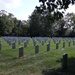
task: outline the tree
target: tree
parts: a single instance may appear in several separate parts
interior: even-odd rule
[[[49,25],[49,21],[50,23],[48,15],[45,15],[45,13],[41,15],[41,14],[36,11],[36,8],[31,15],[29,19],[29,22],[30,26],[28,30],[29,35],[32,36],[51,36],[51,33],[54,33],[50,31],[53,31],[52,25]],[[52,28],[52,29],[51,30],[51,28]]]
[[[34,10],[32,14],[29,18],[29,22],[30,26],[28,30],[28,34],[31,36],[39,36],[40,34],[40,19],[41,15],[36,12],[38,11]]]
[[[1,10],[0,13],[0,35],[3,36],[12,35],[16,32],[13,33],[13,29],[14,31],[19,23],[19,20],[16,19],[12,13],[9,13],[4,10]],[[20,30],[19,28],[18,30]],[[16,29],[16,31],[17,31],[17,30]]]
[[[64,25],[66,25],[66,20],[65,22],[64,18],[61,19],[54,24],[55,30],[56,28],[57,36],[58,36],[62,37],[66,35],[65,34],[68,28]]]
[[[56,18],[54,19],[57,19],[58,17],[58,19],[62,17],[63,16],[62,12],[63,14],[63,11],[59,11],[63,9],[66,10],[69,6],[69,4],[74,4],[75,2],[75,0],[39,0],[39,2],[41,2],[40,6],[38,7],[39,6],[36,7],[39,12],[42,13],[47,10],[49,10],[47,11],[51,14],[54,14]]]
[[[66,10],[69,6],[69,4],[74,4],[75,2],[75,0],[39,0],[39,2],[41,2],[40,6],[36,6],[38,12],[42,14],[46,12],[48,13],[49,21],[49,25],[51,25],[51,36],[53,35],[52,31],[53,33],[52,28],[54,26],[52,26],[55,21],[61,19],[63,16],[64,11],[62,9]]]
[[[63,17],[63,18],[59,20],[54,23],[54,27],[57,32],[57,36],[75,36],[74,33],[75,35],[75,14],[73,13],[68,13],[68,14]]]
[[[72,36],[74,37],[75,35],[74,36],[75,32],[75,14],[73,13],[69,13],[65,16],[67,16],[68,23],[67,21],[68,25],[68,31],[66,31],[70,33],[67,35]]]
[[[0,12],[0,29],[1,27],[0,31],[0,35],[10,35],[12,32],[13,26],[14,28],[14,23],[12,19],[10,18],[9,20],[9,18],[6,11],[2,10]]]
[[[26,24],[22,26],[22,36],[29,36],[28,32],[29,26],[29,24]]]

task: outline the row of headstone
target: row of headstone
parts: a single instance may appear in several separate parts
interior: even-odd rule
[[[60,37],[59,38],[57,37],[53,37],[52,39],[55,45],[58,41],[58,43],[62,43],[60,42],[64,39]]]
[[[23,47],[19,47],[19,57],[23,57],[24,55],[24,48]],[[35,48],[35,54],[39,53],[39,45],[36,45]]]
[[[49,38],[50,37],[36,37],[31,39],[33,39],[33,43],[35,47],[36,43],[37,45],[36,41],[40,41],[38,42],[41,43],[43,46],[44,44]]]
[[[20,45],[22,41],[23,42],[26,40],[30,40],[30,37],[3,37],[3,38],[10,46],[12,43],[13,42],[17,42],[18,39],[18,45]]]
[[[36,45],[35,48],[35,54],[39,53],[39,45]],[[47,43],[47,51],[50,51],[50,45],[51,44]]]
[[[12,49],[16,49],[16,43],[14,42],[12,42]],[[24,42],[24,47],[27,47],[29,41],[28,40]]]
[[[50,49],[50,40],[48,45],[47,43],[47,51],[51,50]],[[15,49],[16,48],[16,44],[14,43],[12,43],[12,49]],[[24,43],[24,47],[27,47],[28,41],[27,41],[25,42]],[[56,49],[60,48],[59,47],[59,43],[56,43]],[[65,42],[63,42],[63,48],[65,48]],[[36,41],[34,41],[34,46],[36,46]],[[73,45],[74,45],[75,41],[73,41]],[[44,45],[44,42],[42,42],[42,45]],[[69,45],[70,47],[70,43],[69,41]]]
[[[23,47],[19,47],[19,57],[23,57],[24,55],[24,48]],[[35,48],[35,54],[39,53],[39,45],[36,45]],[[51,45],[47,44],[47,51],[51,50],[50,49],[50,46]]]
[[[23,57],[24,55],[24,48],[23,47],[19,47],[19,57]],[[9,42],[9,45],[13,44],[12,45],[12,49],[15,49],[16,47],[16,42],[14,38],[14,42],[11,43],[11,40],[6,41]],[[35,54],[39,53],[39,45],[35,44]],[[50,39],[47,44],[47,51],[50,51]],[[27,41],[23,40],[26,41],[24,43],[24,47],[27,47],[29,40],[25,40]],[[59,47],[59,42],[56,42],[56,49],[60,48]],[[0,51],[2,48],[2,43],[0,41]],[[65,48],[65,41],[63,41],[63,48]],[[71,45],[71,41],[69,41],[68,44],[69,47]],[[73,40],[73,45],[75,45],[75,40]],[[58,39],[58,41],[59,41],[59,40]]]
[[[56,49],[60,48],[59,47],[59,43],[57,41],[56,45]],[[71,41],[68,41],[68,45],[70,48],[71,44]],[[63,48],[65,48],[66,44],[65,45],[65,40],[63,43]],[[75,40],[73,40],[73,47],[75,44]]]
[[[47,51],[51,50],[50,49],[50,40],[47,39],[45,40],[40,39],[42,40],[37,39],[33,39],[34,44],[35,48],[35,53],[39,53],[39,45],[36,44],[36,40],[42,41],[42,45],[44,45],[44,43],[48,40],[47,47]],[[12,44],[12,49],[16,49],[16,39],[14,37],[13,41],[14,41],[13,43],[11,39],[7,39],[7,43],[8,41],[11,46]],[[23,39],[24,43],[24,47],[27,47],[28,43],[30,39],[25,40],[27,39]],[[56,49],[60,48],[59,47],[59,40],[57,40],[56,43]],[[63,48],[65,48],[66,44],[65,46],[65,41],[63,41]],[[71,46],[71,41],[68,41],[68,46]],[[75,45],[75,40],[73,38],[72,42],[73,40],[73,45]],[[0,42],[0,51],[2,48],[2,44]],[[21,41],[19,38],[19,43],[20,45],[20,41]],[[22,39],[22,38],[21,37],[21,39]],[[58,41],[58,42],[57,43],[57,41]]]
[[[60,38],[53,38],[54,44],[56,44],[56,49],[58,49],[58,44],[61,43],[62,39],[63,41],[63,48],[65,48],[65,40],[69,41],[70,40],[69,44],[67,45],[70,46],[71,44],[71,40],[73,39],[69,38],[62,38],[64,39]],[[43,46],[45,42],[42,40],[42,44]],[[36,41],[34,41],[34,47],[36,45]],[[74,41],[73,44],[74,46]],[[57,44],[57,42],[58,42],[58,43]]]
[[[60,48],[59,47],[59,43],[57,41],[56,45],[56,49]],[[63,48],[65,48],[65,42],[63,42]]]
[[[63,54],[62,65],[62,69],[63,71],[67,70],[67,69],[68,63],[67,65],[68,61],[67,63],[68,58],[68,54],[64,53],[66,54]],[[24,48],[23,47],[19,47],[19,57],[23,57],[24,55]],[[35,54],[39,53],[39,45],[36,45],[35,48]],[[49,44],[47,44],[47,48],[49,52],[48,46],[49,48]]]
[[[25,38],[27,37],[3,37],[4,40],[10,45],[11,45],[12,49],[16,49],[16,44],[18,39],[18,45],[21,45],[21,42],[26,41],[26,44],[24,44],[24,47],[26,47],[30,39],[29,37]]]
[[[70,42],[74,40],[75,40],[75,38],[63,38],[53,37],[52,39],[54,42],[54,44],[58,43],[56,42],[61,43],[61,41],[69,42],[70,40]]]
[[[16,42],[16,37],[3,37],[3,39],[10,45],[13,43],[11,42]]]

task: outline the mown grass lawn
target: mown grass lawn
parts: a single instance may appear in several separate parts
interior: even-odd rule
[[[66,47],[64,48],[62,48],[63,43],[61,40],[61,43],[59,45],[59,49],[56,49],[56,43],[55,45],[52,39],[50,44],[51,46],[50,51],[47,52],[47,45],[48,41],[46,41],[46,42],[42,47],[42,44],[37,41],[37,43],[39,46],[39,53],[37,54],[35,54],[35,47],[34,47],[32,39],[30,39],[30,41],[27,47],[24,48],[24,57],[19,58],[19,51],[18,51],[20,46],[24,46],[24,42],[21,43],[21,45],[18,45],[18,42],[16,45],[16,49],[12,49],[11,45],[8,45],[7,42],[5,42],[1,37],[0,39],[2,43],[2,50],[0,52],[0,75],[49,75],[48,74],[51,75],[49,73],[47,74],[47,73],[43,73],[43,70],[53,69],[53,68],[57,70],[57,69],[61,68],[62,61],[61,63],[62,55],[65,53],[69,54],[68,55],[68,68],[69,72],[73,72],[75,75],[74,69],[75,71],[75,46],[72,45],[73,41],[71,41],[71,45],[72,46],[68,47],[68,42],[66,42]],[[60,75],[62,75],[61,73]]]

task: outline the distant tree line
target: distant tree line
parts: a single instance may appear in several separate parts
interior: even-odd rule
[[[23,20],[22,21],[17,19],[12,13],[8,13],[7,11],[3,10],[0,11],[0,36],[29,36],[33,37],[38,36],[56,36],[60,37],[63,36],[61,37],[67,36],[74,37],[75,35],[75,14],[73,13],[68,13],[65,17],[61,17],[60,19],[57,18],[56,20],[51,13],[50,15],[47,10],[42,14],[37,12],[36,8],[32,13],[27,21]]]
[[[0,12],[0,36],[27,36],[27,31],[29,27],[28,23],[25,21],[18,20],[15,16],[14,18],[14,15],[11,13],[6,12],[8,11],[2,10]]]

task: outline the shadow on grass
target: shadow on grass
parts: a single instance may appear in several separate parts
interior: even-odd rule
[[[56,69],[57,68],[48,69],[44,69],[42,72],[43,75],[75,75],[75,58],[73,57],[69,58],[68,59],[68,64],[67,62],[68,66],[67,64],[67,70],[63,70],[62,67],[62,64],[61,66],[61,67]],[[57,61],[57,62],[61,62],[61,65],[62,63],[62,59],[61,61]]]

